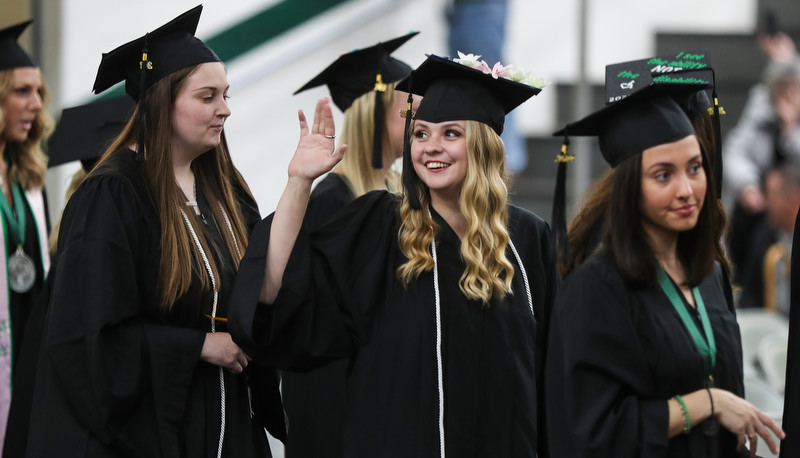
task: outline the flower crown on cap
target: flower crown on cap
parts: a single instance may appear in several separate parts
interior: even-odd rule
[[[481,71],[485,74],[491,75],[494,79],[503,78],[541,89],[549,84],[546,80],[520,68],[516,68],[512,65],[504,66],[498,61],[493,67],[489,67],[486,61],[480,59],[481,55],[467,54],[457,51],[459,57],[452,60],[462,65]]]

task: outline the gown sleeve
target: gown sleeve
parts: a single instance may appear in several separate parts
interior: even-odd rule
[[[376,191],[365,195],[343,208],[336,218],[318,230],[309,233],[305,228],[301,229],[284,273],[281,288],[274,304],[258,304],[258,297],[262,286],[266,263],[266,255],[273,215],[268,216],[255,229],[242,262],[233,292],[229,323],[233,338],[246,353],[257,361],[283,369],[299,371],[313,369],[335,359],[347,356],[369,340],[373,322],[395,278],[397,249],[396,198],[386,192]]]
[[[180,430],[190,382],[198,362],[205,335],[202,330],[170,326],[148,316],[155,316],[158,305],[154,286],[158,273],[143,269],[143,265],[153,266],[153,256],[159,257],[159,239],[152,236],[161,229],[153,211],[146,208],[130,183],[118,177],[101,176],[87,180],[70,201],[63,218],[57,272],[44,343],[46,357],[74,416],[98,440],[124,454],[140,456],[161,456],[178,445],[163,442]]]
[[[643,399],[637,394],[647,392],[654,382],[650,380],[647,360],[627,308],[630,293],[621,278],[609,265],[602,265],[574,272],[564,284],[556,302],[549,342],[546,375],[548,440],[551,456],[642,458],[662,457],[666,455],[668,444],[668,406],[664,399]]]

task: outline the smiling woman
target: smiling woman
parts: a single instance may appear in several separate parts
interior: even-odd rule
[[[396,86],[407,94],[409,125],[415,95],[422,97],[403,151],[403,194],[373,191],[346,205],[331,221],[311,231],[302,222],[312,181],[331,168],[344,149],[298,149],[289,166],[289,180],[276,211],[256,227],[237,278],[230,324],[234,339],[256,361],[291,370],[307,370],[344,357],[349,358],[344,419],[341,426],[341,447],[330,451],[330,456],[363,457],[405,457],[466,456],[535,457],[544,450],[539,420],[543,355],[547,318],[559,281],[548,225],[538,216],[509,204],[504,165],[505,151],[499,137],[507,113],[540,91],[536,88],[433,55]],[[301,142],[336,132],[328,122],[310,134],[301,115]]]
[[[718,260],[721,227],[726,222],[718,204],[711,166],[713,137],[705,137],[710,131],[695,128],[691,118],[707,116],[708,100],[699,85],[650,85],[566,127],[555,135],[598,136],[602,155],[613,168],[612,176],[596,192],[605,195],[601,245],[589,259],[568,276],[556,303],[548,346],[546,376],[548,435],[551,456],[636,457],[673,457],[700,456],[712,458],[745,456],[744,444],[750,444],[750,457],[755,456],[758,436],[762,436],[774,454],[778,452],[775,440],[785,437],[774,421],[743,399],[741,344],[727,272]],[[577,218],[599,218],[592,211],[580,213]],[[595,226],[591,220],[578,226]]]

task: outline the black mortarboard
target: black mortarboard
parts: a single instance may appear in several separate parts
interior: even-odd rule
[[[208,62],[220,62],[218,56],[199,39],[194,36],[202,10],[202,4],[180,15],[164,25],[141,37],[124,44],[109,52],[103,54],[93,89],[95,93],[100,93],[121,81],[125,81],[125,91],[139,103],[139,116],[143,116],[146,94],[146,89],[165,76],[187,67]],[[137,157],[141,158],[144,135],[141,121],[137,144]]]
[[[0,71],[22,67],[39,67],[18,43],[18,38],[22,33],[34,20],[29,20],[0,30]]]
[[[90,170],[113,140],[117,137],[129,120],[134,110],[135,104],[132,99],[124,95],[79,106],[64,109],[53,135],[50,139],[48,151],[49,156],[48,167],[55,166],[77,160],[81,161],[84,168]]]
[[[505,78],[497,78],[484,72],[439,56],[429,55],[427,59],[407,78],[399,82],[396,89],[424,96],[414,118],[433,122],[442,122],[452,120],[473,120],[485,123],[498,133],[502,134],[505,115],[529,98],[539,93],[541,89]]]
[[[608,164],[613,168],[627,158],[641,152],[650,147],[678,140],[695,133],[688,115],[676,100],[676,96],[685,97],[699,89],[683,85],[652,85],[617,102],[610,104],[578,121],[568,125],[554,134],[556,136],[598,136],[601,153]]]
[[[505,115],[531,97],[538,94],[542,89],[502,77],[497,77],[466,65],[461,64],[443,57],[429,55],[426,60],[405,79],[397,84],[396,89],[424,96],[413,118],[436,123],[454,120],[472,120],[481,122],[491,127],[498,135],[502,133]],[[415,187],[419,179],[414,172],[410,157],[409,130],[411,115],[411,96],[409,96],[409,104],[406,116],[406,141],[404,147],[403,181],[412,208],[422,208]]]
[[[347,110],[357,98],[371,91],[376,91],[374,121],[373,150],[372,167],[378,169],[382,168],[382,129],[384,116],[383,95],[388,83],[396,82],[408,76],[412,68],[405,63],[389,55],[420,32],[412,32],[400,37],[365,48],[356,50],[342,55],[316,76],[299,89],[294,94],[322,85],[327,85],[334,104],[343,112]]]
[[[199,39],[194,36],[202,10],[202,5],[198,5],[148,34],[124,44],[103,55],[97,74],[93,89],[95,93],[100,93],[121,81],[125,81],[126,92],[137,101],[142,90],[140,64],[144,58],[147,62],[146,78],[143,86],[145,90],[162,78],[178,70],[197,64],[220,61],[216,54]]]
[[[708,53],[682,53],[674,55],[613,64],[606,67],[606,106],[576,122],[568,124],[552,135],[564,137],[564,144],[557,158],[558,166],[552,216],[557,251],[560,259],[566,259],[569,255],[566,230],[565,197],[566,166],[573,158],[567,151],[570,136],[597,136],[604,159],[613,167],[625,159],[654,146],[675,141],[695,133],[690,116],[695,116],[703,103],[705,89],[714,88],[714,73],[708,62]],[[721,174],[721,158],[714,158],[715,178]],[[716,129],[718,133],[718,116],[716,116]],[[716,105],[713,112],[718,113]]]

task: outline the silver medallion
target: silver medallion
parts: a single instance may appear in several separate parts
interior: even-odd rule
[[[36,279],[36,271],[34,261],[25,253],[20,246],[15,253],[8,258],[8,274],[9,286],[14,292],[21,293],[27,293],[33,286]]]

